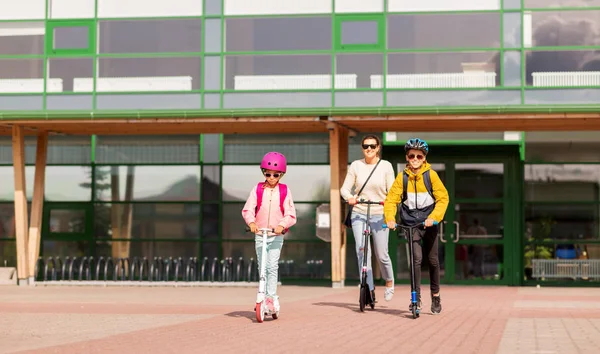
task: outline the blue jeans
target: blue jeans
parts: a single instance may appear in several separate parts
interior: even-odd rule
[[[376,256],[380,263],[382,275],[386,281],[394,281],[394,276],[391,259],[388,251],[389,233],[389,229],[382,229],[384,221],[383,215],[371,215],[369,222],[373,236],[369,241],[367,260],[367,282],[370,290],[374,290],[374,284],[372,271],[371,258],[372,251],[374,248]],[[365,214],[357,213],[353,212],[351,216],[352,226],[356,247],[356,251],[358,262],[359,274],[362,274],[364,239],[363,232],[366,230],[367,218]]]
[[[275,297],[277,292],[278,274],[278,267],[280,255],[283,244],[283,236],[267,237],[267,248],[266,255],[267,253],[266,266],[266,296],[271,297]],[[260,273],[260,269],[262,258],[262,247],[263,241],[261,235],[255,235],[255,246],[258,263],[258,269]]]

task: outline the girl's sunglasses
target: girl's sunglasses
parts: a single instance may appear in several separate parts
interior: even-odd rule
[[[365,150],[368,150],[366,149],[371,148],[373,150],[375,150],[376,149],[378,145],[376,144],[362,144],[362,148]]]
[[[424,155],[416,154],[418,155],[412,154],[408,155],[407,155],[410,160],[414,159],[415,157],[419,160],[423,160],[424,159]]]
[[[279,178],[281,174],[277,173],[272,174],[268,173],[264,173],[264,176],[268,178],[272,176],[275,178]]]

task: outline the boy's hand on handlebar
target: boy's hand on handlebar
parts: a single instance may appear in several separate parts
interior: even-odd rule
[[[256,234],[259,231],[257,225],[253,222],[248,225],[250,229],[251,232]]]
[[[283,233],[284,229],[284,227],[280,225],[278,225],[275,229],[275,231],[274,229],[275,234],[280,235]]]
[[[386,224],[388,229],[395,230],[396,228],[396,222],[394,221],[388,221]]]
[[[430,218],[427,218],[424,223],[425,228],[426,227],[430,227],[434,225],[435,220]]]

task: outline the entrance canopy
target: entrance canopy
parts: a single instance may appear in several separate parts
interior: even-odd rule
[[[235,117],[230,117],[200,118],[188,118],[183,115],[176,117],[171,117],[109,118],[92,117],[67,119],[59,117],[47,119],[0,119],[0,135],[11,135],[13,125],[23,126],[26,135],[35,135],[43,130],[52,133],[72,135],[96,135],[195,134],[220,133],[224,134],[251,133],[263,134],[282,133],[311,133],[326,132],[332,129],[335,124],[356,132],[411,131],[512,131],[575,130],[600,130],[600,113],[492,114],[425,114],[332,116],[259,116]]]

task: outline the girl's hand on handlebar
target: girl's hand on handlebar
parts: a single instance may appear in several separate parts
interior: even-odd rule
[[[352,206],[357,204],[357,200],[356,197],[352,196],[354,197],[350,197],[347,202],[348,202],[348,204]]]
[[[386,224],[388,229],[395,230],[396,228],[396,222],[394,221],[388,221]]]
[[[283,233],[284,229],[284,227],[280,225],[279,225],[275,228],[274,232],[275,234],[280,235]]]
[[[424,226],[426,227],[430,227],[434,225],[435,221],[434,219],[428,218],[424,221]]]
[[[248,225],[250,229],[251,232],[256,234],[257,233],[259,232],[257,225],[253,222]]]

